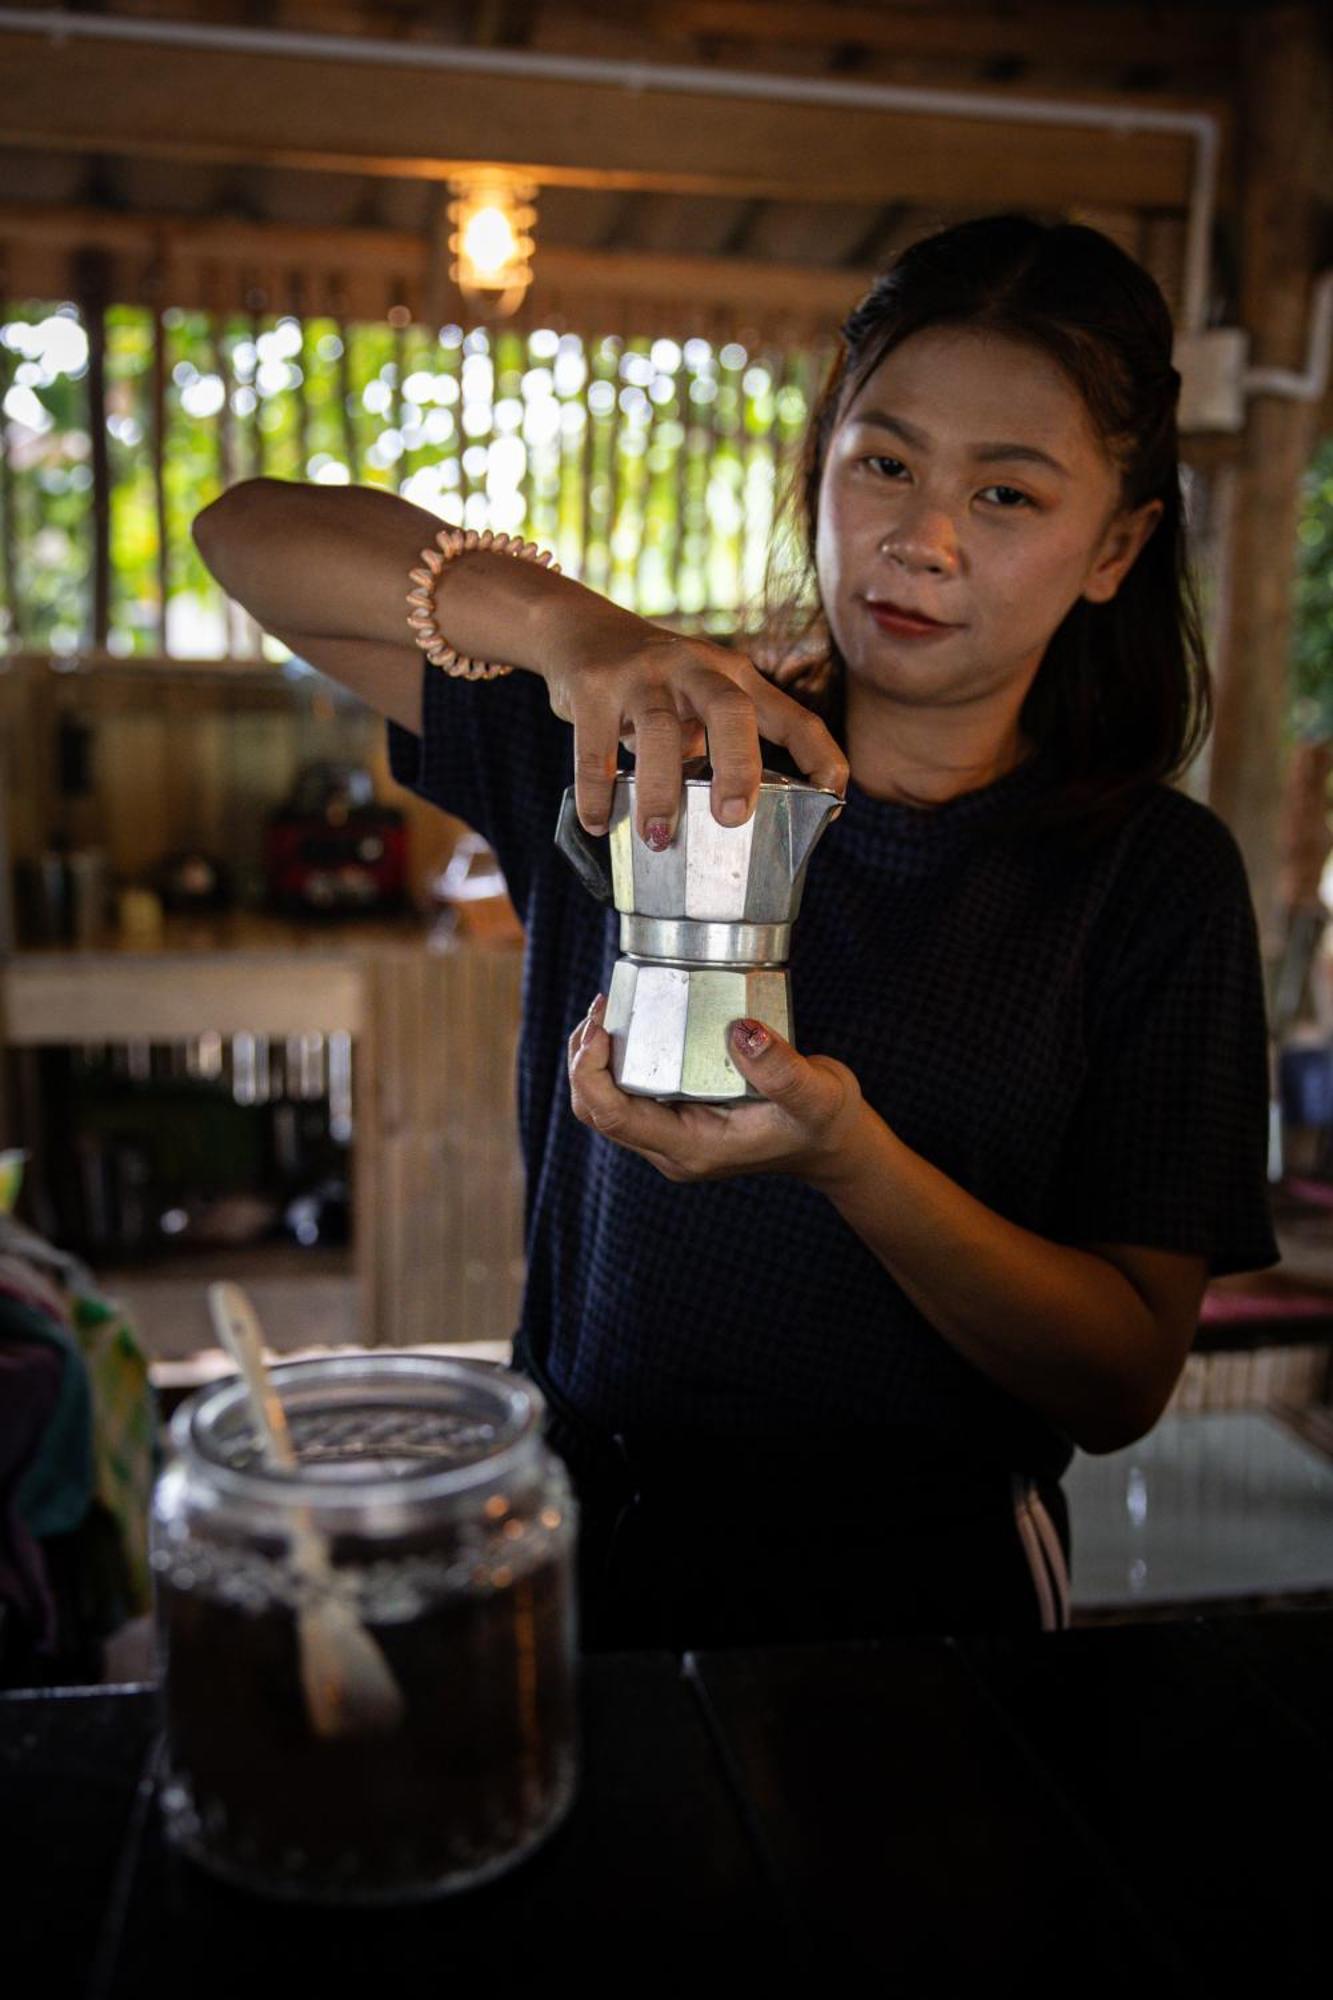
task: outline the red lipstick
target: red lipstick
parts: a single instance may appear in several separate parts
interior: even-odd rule
[[[884,601],[874,601],[866,599],[867,608],[877,624],[883,629],[901,637],[923,637],[936,636],[958,628],[953,625],[930,618],[919,612]]]

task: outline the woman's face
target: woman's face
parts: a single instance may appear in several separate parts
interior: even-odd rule
[[[851,674],[894,702],[931,707],[1000,700],[1015,712],[1057,627],[1080,594],[1098,602],[1112,596],[1162,510],[1158,500],[1130,515],[1119,511],[1119,476],[1093,429],[1081,397],[1055,363],[1037,349],[1007,337],[968,329],[932,328],[913,335],[890,353],[861,386],[834,429],[821,479],[816,560],[820,594],[833,636]],[[892,627],[874,608],[888,604],[943,622],[945,628],[919,637]]]

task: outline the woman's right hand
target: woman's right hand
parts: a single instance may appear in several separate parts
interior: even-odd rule
[[[762,675],[747,657],[706,638],[676,634],[635,619],[633,629],[616,619],[605,633],[585,633],[576,660],[549,665],[544,673],[553,712],[574,726],[575,793],[579,819],[589,833],[605,832],[610,816],[620,742],[635,751],[638,833],[651,847],[664,848],[674,836],[680,807],[682,761],[706,753],[712,765],[711,806],[715,818],[725,825],[741,825],[755,809],[761,777],[760,737],[783,746],[812,783],[844,794],[849,774],[847,759],[823,721]]]

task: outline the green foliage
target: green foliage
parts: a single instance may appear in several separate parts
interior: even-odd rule
[[[1333,438],[1330,434],[1318,448],[1304,481],[1298,533],[1298,558],[1292,655],[1292,727],[1299,736],[1318,739],[1333,738]]]
[[[65,650],[78,637],[81,600],[86,594],[91,554],[91,441],[80,360],[87,347],[73,310],[38,307],[21,316],[24,330],[9,344],[10,326],[0,330],[0,398],[8,417],[7,467],[0,489],[0,504],[7,504],[10,520],[0,524],[0,535],[13,576],[0,581],[22,604],[25,618],[17,631],[11,615],[7,634],[14,643],[41,644],[63,641]],[[38,358],[39,350],[64,359],[69,368],[47,368]],[[42,322],[51,322],[40,339],[36,330]]]

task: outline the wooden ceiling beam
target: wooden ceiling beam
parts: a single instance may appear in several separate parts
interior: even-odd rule
[[[1191,73],[1229,68],[1235,61],[1236,22],[1215,5],[1099,5],[1095,8],[1048,4],[1050,0],[1015,0],[1003,7],[951,5],[909,8],[888,5],[828,4],[828,0],[660,0],[646,11],[651,27],[665,38],[713,37],[735,42],[761,41],[811,49],[854,46],[880,55],[977,61],[1017,58],[1037,64],[1071,60],[1113,69],[1132,60]]]
[[[521,47],[530,41],[535,9],[533,0],[477,0],[469,38],[471,45],[478,47]]]
[[[731,256],[742,255],[750,244],[757,224],[765,212],[767,205],[762,199],[750,199],[745,202],[736,215],[720,247],[720,254]]]
[[[848,264],[877,268],[900,241],[910,211],[907,204],[887,204],[854,244],[844,261]]]
[[[0,202],[0,251],[10,272],[10,293],[25,272],[50,278],[32,295],[52,297],[63,291],[71,255],[92,249],[108,253],[122,273],[152,274],[161,302],[196,308],[209,304],[207,294],[225,272],[262,282],[270,273],[283,282],[298,272],[317,284],[355,272],[402,283],[418,302],[429,293],[431,250],[424,238],[412,232],[245,222],[229,218],[128,214],[61,205]],[[873,273],[844,267],[830,270],[791,263],[653,252],[609,252],[538,243],[533,293],[660,304],[685,300],[690,311],[747,314],[830,330],[870,284]],[[271,310],[287,310],[274,298]]]
[[[644,82],[641,88],[270,54],[253,54],[72,39],[57,47],[47,35],[2,32],[0,36],[0,145],[244,162],[439,180],[480,161],[499,162],[545,183],[873,204],[903,200],[949,208],[1037,205],[1046,210],[1078,201],[1168,209],[1187,200],[1191,157],[1189,137],[1151,129],[1120,133],[1069,126],[677,92]]]

